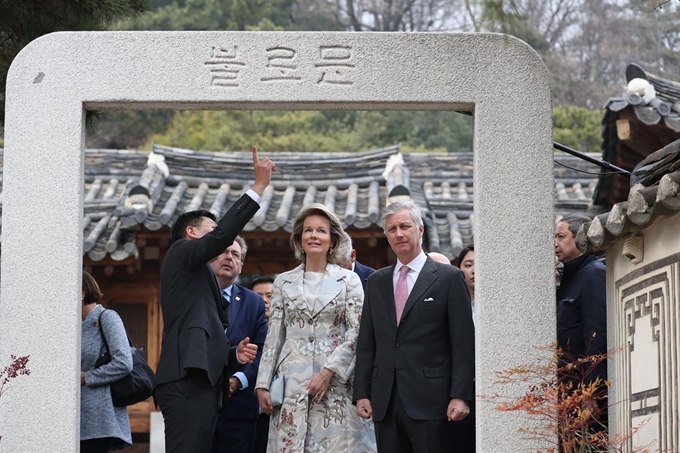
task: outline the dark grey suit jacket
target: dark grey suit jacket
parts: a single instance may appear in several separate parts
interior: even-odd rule
[[[474,400],[474,331],[469,293],[461,271],[453,266],[435,262],[428,257],[408,298],[400,323],[397,328],[393,284],[394,265],[379,270],[369,277],[360,326],[354,387],[354,401],[365,398],[371,400],[374,421],[379,422],[384,418],[389,404],[393,386],[396,380],[404,409],[411,418],[417,420],[445,420],[447,407],[451,398],[458,398],[470,401]]]
[[[161,276],[161,303],[165,334],[158,366],[155,377],[154,386],[178,380],[187,375],[187,367],[205,370],[211,383],[215,385],[225,369],[229,355],[232,364],[236,364],[235,351],[230,352],[224,329],[229,320],[223,318],[221,290],[215,275],[208,263],[232,244],[235,238],[259,208],[259,204],[244,194],[225,214],[212,232],[197,240],[178,239],[170,247],[162,265]]]

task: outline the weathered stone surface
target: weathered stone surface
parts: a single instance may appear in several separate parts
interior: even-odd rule
[[[84,108],[291,109],[467,109],[475,112],[474,150],[477,271],[477,393],[486,394],[521,390],[494,387],[495,371],[526,363],[538,352],[531,346],[548,344],[555,339],[552,235],[553,231],[551,100],[548,74],[534,50],[515,38],[497,34],[382,33],[109,32],[105,33],[58,33],[39,38],[17,56],[8,77],[3,208],[2,290],[0,305],[0,357],[31,354],[31,374],[4,394],[0,408],[4,449],[8,451],[77,451],[79,415],[80,306],[82,253]],[[478,452],[520,451],[541,448],[516,433],[527,421],[480,402],[477,407]],[[291,69],[276,68],[277,56],[294,54]]]

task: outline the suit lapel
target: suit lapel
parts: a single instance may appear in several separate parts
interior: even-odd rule
[[[214,279],[215,286],[219,295],[219,297],[215,300],[216,304],[216,307],[219,318],[223,325],[229,324],[229,320],[225,319],[224,308],[224,298],[219,282],[210,265],[211,264],[206,264],[206,265]]]
[[[379,286],[382,292],[384,302],[385,302],[388,314],[390,324],[396,329],[396,311],[394,299],[393,276],[396,263],[392,267],[391,265],[390,271],[383,276],[380,281]]]
[[[241,289],[236,285],[234,284],[232,288],[231,298],[230,325],[231,329],[235,328],[237,324],[238,316],[243,304],[243,297]]]
[[[435,282],[437,278],[436,274],[437,268],[432,259],[428,257],[412,289],[408,298],[402,314],[402,320],[419,300],[421,299],[425,291]],[[395,316],[396,318],[396,311]]]
[[[328,265],[323,277],[321,287],[317,296],[317,300],[314,302],[312,314],[313,317],[323,310],[342,290],[342,286],[338,283],[338,279],[343,279],[335,271],[332,267],[332,265]]]
[[[304,292],[304,284],[303,280],[304,270],[302,264],[287,275],[287,279],[282,288],[282,290],[285,294],[284,302],[287,299],[296,307],[299,312],[304,313],[310,316],[307,301]]]

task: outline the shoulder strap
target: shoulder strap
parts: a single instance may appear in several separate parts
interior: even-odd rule
[[[103,313],[106,311],[110,311],[108,309],[105,309],[100,313],[99,318],[99,327],[100,333],[106,347],[107,351],[110,355],[110,350],[104,333],[102,327],[102,321],[101,321]],[[126,335],[128,339],[129,345],[130,347],[134,347],[132,342],[129,336],[126,331]]]
[[[105,346],[107,351],[110,356],[110,351],[107,340],[103,331],[102,324],[102,316],[105,311],[108,309],[104,309],[100,314],[99,316],[98,323],[100,334]]]

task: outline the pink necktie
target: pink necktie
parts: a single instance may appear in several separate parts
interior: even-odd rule
[[[409,294],[408,292],[407,275],[410,270],[410,268],[406,266],[402,266],[400,270],[400,275],[397,282],[395,292],[395,301],[396,315],[397,325],[399,325],[404,308]]]

